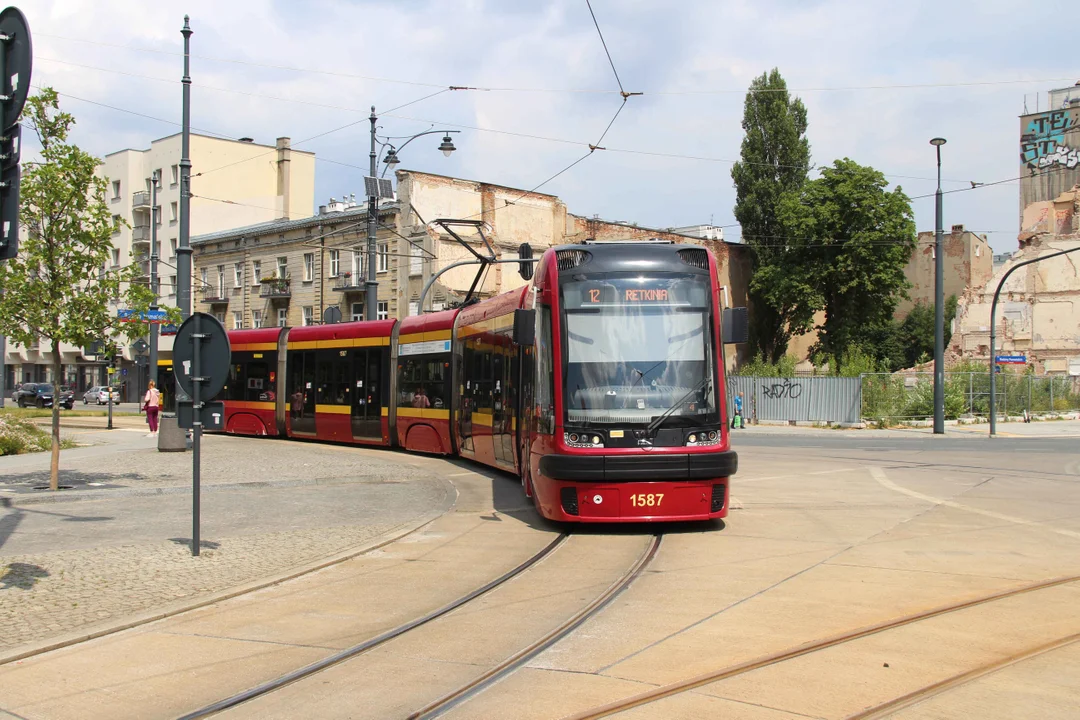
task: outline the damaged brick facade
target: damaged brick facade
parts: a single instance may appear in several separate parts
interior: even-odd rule
[[[986,285],[993,273],[992,251],[986,238],[965,230],[963,225],[954,225],[950,232],[943,234],[944,264],[944,294],[946,298],[955,295],[959,298],[969,289]],[[893,317],[901,321],[917,303],[933,307],[935,300],[935,232],[919,232],[916,246],[905,269],[905,275],[911,286],[908,290],[909,299],[900,301]]]

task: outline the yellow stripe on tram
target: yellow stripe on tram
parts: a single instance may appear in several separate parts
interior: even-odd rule
[[[351,407],[347,405],[339,405],[317,404],[315,409],[316,413],[348,415],[351,413]]]

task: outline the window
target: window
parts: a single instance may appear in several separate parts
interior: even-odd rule
[[[541,305],[538,310],[539,330],[536,337],[537,353],[534,382],[535,392],[535,414],[538,419],[537,432],[551,434],[554,430],[554,397],[552,341],[551,316],[551,308]]]
[[[314,324],[313,313],[313,306],[305,306],[302,308],[303,320],[303,326],[310,326]]]
[[[252,310],[252,326],[257,329],[262,327],[262,311],[258,310]]]
[[[382,320],[388,319],[389,317],[388,301],[379,301],[377,307],[377,319]]]
[[[408,316],[414,316],[419,314],[419,303],[414,301],[408,304]]]
[[[120,215],[112,215],[113,225],[113,235],[119,234],[121,230],[121,221],[122,219]]]
[[[287,323],[287,308],[279,308],[277,318],[278,316],[278,327],[285,327]]]
[[[353,251],[352,264],[352,273],[356,284],[359,285],[360,281],[363,276],[363,254],[359,251]]]
[[[176,224],[178,217],[178,202],[170,202],[170,225]],[[160,220],[159,218],[158,224],[160,224]]]
[[[151,193],[152,189],[152,178],[147,178],[145,179],[146,191],[148,194]]]
[[[170,295],[176,295],[177,276],[173,275],[174,276],[169,276]]]
[[[351,304],[351,321],[355,322],[364,320],[364,302],[355,302]]]
[[[171,185],[176,186],[179,181],[179,169],[178,165],[171,165]]]
[[[115,267],[120,264],[120,250],[117,248],[112,248],[112,266]]]
[[[152,246],[152,254],[157,256],[160,258],[161,245],[160,241],[155,241]]]
[[[288,277],[288,258],[283,256],[277,258],[277,277],[283,279]]]
[[[258,283],[261,279],[261,261],[257,260],[252,260],[252,273],[253,283]]]
[[[243,262],[238,262],[234,264],[234,287],[242,287],[243,283]]]
[[[162,213],[161,206],[155,206],[153,209],[153,214],[155,221],[156,226],[162,226]]]
[[[380,243],[378,246],[378,253],[377,272],[382,273],[388,272],[389,268],[389,243]]]
[[[113,196],[112,200],[118,200],[121,195],[121,182],[118,180],[114,180],[112,183]]]
[[[171,255],[172,258],[175,259],[177,255],[178,240],[175,238],[170,239]]]
[[[420,275],[422,272],[422,263],[423,253],[422,248],[415,244],[410,244],[410,261],[409,272],[410,276]]]
[[[313,280],[314,272],[314,253],[305,253],[303,257],[304,267],[304,272],[303,279],[305,282],[309,282]]]
[[[233,329],[239,330],[243,328],[243,316],[242,312],[238,311],[233,311]]]
[[[221,298],[225,296],[225,265],[217,265],[217,297]]]
[[[340,273],[340,250],[329,250],[329,277],[337,277]]]
[[[215,317],[224,327],[225,323],[225,314],[222,310],[222,312],[215,313]]]
[[[209,286],[208,277],[208,268],[202,268],[201,271],[201,277],[200,277],[202,285],[201,287],[206,288]]]

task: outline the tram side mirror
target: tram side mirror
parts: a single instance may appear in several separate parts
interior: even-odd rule
[[[527,309],[515,309],[514,314],[513,339],[514,343],[520,346],[529,346],[534,344],[535,340],[535,310]]]
[[[533,277],[534,271],[534,262],[529,262],[533,257],[533,251],[529,243],[523,243],[519,246],[518,257],[523,261],[519,263],[519,273],[522,279],[528,281]]]
[[[748,342],[749,331],[748,322],[748,309],[745,307],[725,308],[722,314],[722,343],[727,344],[743,344]]]

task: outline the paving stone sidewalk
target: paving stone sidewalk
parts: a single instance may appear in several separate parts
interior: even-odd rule
[[[152,440],[133,432],[112,431],[103,440],[98,433],[87,436],[95,445],[61,453],[62,482],[77,489],[58,496],[29,489],[47,479],[48,453],[0,459],[0,498],[7,502],[0,510],[0,656],[17,648],[182,601],[192,601],[355,549],[381,536],[410,527],[451,507],[455,491],[447,481],[409,464],[396,453],[295,442],[222,436],[208,436],[203,452],[204,514],[201,557],[190,555],[191,453],[158,453]],[[147,497],[139,493],[157,487],[169,494]]]

